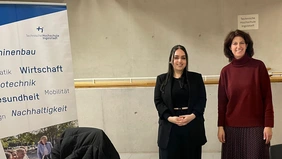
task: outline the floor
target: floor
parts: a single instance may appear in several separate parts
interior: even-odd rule
[[[121,159],[158,159],[158,153],[120,153],[120,155]],[[220,153],[203,153],[202,158],[203,159],[220,159]]]

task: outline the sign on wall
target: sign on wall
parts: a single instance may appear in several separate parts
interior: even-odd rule
[[[258,21],[259,23],[258,14],[251,14],[249,15],[238,15],[238,29],[242,30],[246,30],[257,29],[259,28]]]

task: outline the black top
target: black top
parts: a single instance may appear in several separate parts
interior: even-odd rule
[[[179,78],[173,78],[172,83],[172,97],[173,107],[175,108],[188,107],[189,93],[189,91],[187,85],[187,81],[186,83],[183,79]],[[183,80],[183,82],[181,81]]]
[[[189,82],[189,107],[187,111],[188,113],[192,113],[196,115],[196,118],[190,122],[190,126],[186,127],[188,128],[187,132],[189,132],[189,138],[187,141],[192,145],[202,145],[206,143],[205,129],[204,124],[204,116],[203,116],[206,105],[206,95],[205,86],[201,74],[194,72],[190,72],[188,71],[186,76],[188,80],[183,80]],[[157,76],[155,89],[154,90],[154,101],[159,117],[158,140],[158,144],[159,148],[166,149],[168,145],[170,137],[171,129],[174,124],[168,121],[167,118],[169,116],[175,116],[175,111],[173,107],[172,94],[172,90],[173,78],[168,78],[166,85],[162,86],[166,81],[168,75],[169,74],[165,73]]]

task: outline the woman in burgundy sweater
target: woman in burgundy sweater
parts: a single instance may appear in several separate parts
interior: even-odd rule
[[[249,34],[240,30],[236,30],[230,32],[227,36],[224,43],[224,54],[229,59],[230,63],[223,68],[220,75],[218,90],[218,138],[221,143],[222,141],[222,159],[269,159],[269,147],[272,136],[272,128],[274,125],[274,116],[270,80],[267,70],[263,62],[251,57],[254,55],[253,42]]]

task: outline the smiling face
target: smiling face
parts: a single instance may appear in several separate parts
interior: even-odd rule
[[[26,154],[25,150],[21,148],[16,150],[17,155],[17,159],[23,159]]]
[[[15,151],[13,151],[12,155],[12,159],[17,159],[17,155]]]
[[[174,54],[173,57],[172,61],[171,61],[173,68],[175,72],[183,71],[187,64],[187,62],[186,58],[187,58],[184,51],[180,49],[177,49]]]
[[[230,50],[231,50],[233,54],[235,59],[239,59],[243,57],[245,55],[246,51],[248,45],[246,44],[244,39],[242,37],[238,36],[236,36],[232,41],[230,48]]]
[[[44,144],[48,143],[47,142],[47,137],[43,136],[42,138],[41,136],[41,142]]]

